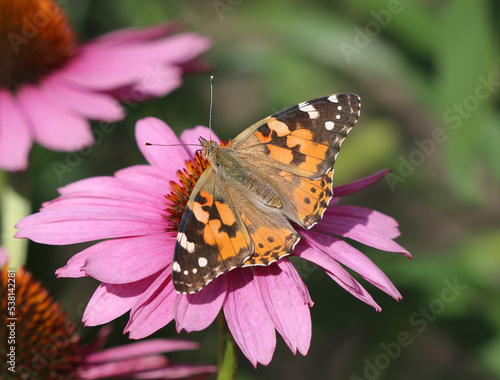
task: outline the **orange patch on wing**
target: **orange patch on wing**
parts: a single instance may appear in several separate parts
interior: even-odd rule
[[[267,124],[269,128],[273,131],[275,131],[278,137],[286,136],[286,135],[290,134],[290,130],[286,124],[286,123],[279,121],[278,120],[274,118],[270,118],[270,119]]]
[[[269,155],[274,158],[280,161],[281,162],[288,164],[293,160],[293,155],[291,150],[277,146],[273,145],[269,145],[267,146],[270,152]]]
[[[222,223],[220,219],[212,219],[206,224],[204,232],[204,242],[209,245],[218,247],[219,253],[219,259],[222,261],[235,257],[241,250],[246,248],[250,245],[245,236],[241,231],[237,231],[234,237],[230,237],[227,232],[221,231]]]
[[[298,165],[298,167],[307,171],[315,173],[319,170],[318,169],[319,165],[323,162],[323,160],[315,157],[307,156],[305,161]]]
[[[298,138],[306,140],[311,140],[313,139],[313,135],[311,131],[307,129],[297,129],[291,133],[292,136],[296,136]]]
[[[219,202],[216,201],[215,204],[218,211],[221,217],[222,223],[225,225],[232,226],[236,221],[235,215],[234,214],[227,204]]]
[[[203,211],[203,207],[207,205],[210,206],[213,204],[213,196],[209,193],[205,191],[201,191],[200,194],[201,197],[205,198],[205,202],[200,204],[199,200],[193,202],[192,209],[193,214],[197,220],[204,224],[208,223],[209,217],[209,212],[204,210]]]

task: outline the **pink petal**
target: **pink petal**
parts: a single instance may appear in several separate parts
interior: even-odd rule
[[[165,80],[161,71],[161,67],[165,68],[169,65],[176,65],[194,59],[210,47],[210,40],[193,33],[186,33],[147,42],[138,41],[126,44],[106,44],[101,46],[90,43],[81,47],[79,55],[68,64],[60,75],[67,81],[84,88],[103,91],[133,85],[156,77],[161,81]]]
[[[184,328],[187,332],[200,331],[208,327],[216,318],[220,311],[226,296],[227,288],[227,284],[225,276],[220,276],[210,283],[202,290],[194,294],[180,295],[177,296],[174,310],[174,318],[176,322],[177,331],[179,332]]]
[[[32,144],[32,133],[22,111],[17,103],[13,98],[10,92],[0,89],[0,168],[9,171],[14,171],[25,170],[28,165],[28,157]]]
[[[270,318],[266,307],[257,292],[255,283],[252,279],[252,272],[247,268],[241,268],[230,271],[226,274],[228,283],[228,291],[224,307],[224,313],[229,329],[238,345],[243,353],[250,361],[255,366],[259,363],[266,365],[271,361],[276,345],[276,339],[274,325]]]
[[[154,356],[149,356],[131,359],[118,362],[105,363],[98,365],[95,364],[83,369],[79,370],[78,374],[78,378],[83,379],[94,379],[117,378],[127,377],[138,372],[148,371],[164,367],[170,362],[167,358],[161,355],[156,355]]]
[[[170,180],[159,168],[147,165],[136,165],[134,166],[128,167],[115,172],[114,177],[121,180],[139,185],[139,187],[144,188],[144,184],[147,184],[147,190],[152,194],[158,195],[160,194],[164,195],[170,193],[171,189],[170,184]],[[164,199],[162,199],[163,203]]]
[[[51,97],[69,111],[86,118],[106,121],[111,122],[121,120],[125,117],[125,113],[123,109],[115,99],[108,95],[96,92],[90,92],[87,90],[81,89],[70,84],[66,84],[63,80],[57,78],[57,76],[53,76],[45,80],[41,91]]]
[[[256,285],[271,319],[288,346],[295,355],[298,349],[302,355],[306,355],[310,345],[312,331],[312,327],[310,313],[308,305],[304,302],[302,294],[296,285],[294,279],[290,278],[286,272],[281,270],[278,265],[271,265],[268,267],[259,267],[257,266],[253,268]]]
[[[359,251],[345,242],[335,237],[317,232],[313,231],[308,231],[303,233],[309,240],[312,240],[323,247],[322,251],[326,253],[335,260],[355,271],[368,281],[397,300],[401,300],[401,295],[389,279],[375,264]]]
[[[278,261],[277,264],[280,268],[283,271],[293,280],[303,299],[304,303],[308,304],[311,308],[314,304],[311,298],[307,287],[300,276],[300,275],[295,268],[290,262],[287,258],[285,258]]]
[[[134,94],[141,94],[146,97],[152,96],[157,97],[164,96],[182,85],[182,76],[183,70],[179,67],[165,66],[158,63],[155,66],[148,69],[148,74],[139,83],[135,84],[129,89],[123,89],[120,93],[120,97],[124,97],[126,99],[131,98],[133,99]]]
[[[21,238],[27,238],[40,243],[56,245],[63,245],[103,239],[122,237],[146,235],[163,231],[165,221],[142,220],[126,210],[112,210],[101,207],[87,207],[69,207],[51,210],[45,210],[22,219],[16,226],[19,230],[14,237]]]
[[[200,150],[201,146],[199,142],[199,137],[203,137],[208,141],[214,141],[220,144],[220,141],[213,131],[212,132],[206,127],[202,126],[198,126],[192,129],[187,129],[182,132],[179,139],[184,144],[194,144],[192,145],[186,145],[185,147],[188,151],[190,157],[194,157],[197,150]]]
[[[171,279],[171,265],[169,265],[157,278],[154,282],[139,298],[136,302],[131,311],[129,321],[124,332],[129,332],[130,339],[140,339],[150,335],[166,325],[173,319],[173,308],[177,294],[173,286]]]
[[[213,373],[217,373],[217,367],[208,365],[184,364],[177,364],[166,367],[167,368],[144,372],[134,375],[134,379],[182,379],[187,378],[193,380],[199,380],[207,378],[207,376],[195,376],[200,375]]]
[[[398,228],[399,224],[394,218],[377,211],[357,206],[343,205],[334,207],[330,207],[326,209],[325,217],[330,216],[335,218],[344,217],[348,218],[357,224],[361,224],[381,234],[390,239],[394,239],[401,235]]]
[[[72,256],[64,267],[57,269],[55,273],[58,278],[75,278],[86,277],[87,275],[82,269],[85,263],[85,260],[91,255],[99,250],[100,250],[100,243],[93,245],[86,249]]]
[[[302,258],[312,262],[322,267],[329,276],[338,284],[352,295],[375,308],[378,312],[381,310],[380,306],[376,303],[367,291],[338,263],[324,252],[322,247],[313,240],[307,240],[307,242],[312,248],[307,248],[306,244],[299,244],[294,251],[294,254]]]
[[[110,45],[134,42],[141,42],[159,38],[178,31],[182,25],[180,22],[170,22],[172,23],[158,25],[151,27],[141,29],[133,28],[126,28],[110,32],[94,39],[86,43],[87,46],[91,44],[94,48],[97,45],[105,45],[102,47],[107,47]]]
[[[108,240],[99,243],[100,250],[96,250],[93,254],[86,259],[85,265],[82,269],[90,276],[102,282],[114,284],[123,284],[140,280],[154,274],[163,269],[172,261],[176,238],[165,232],[160,234]]]
[[[166,177],[175,180],[177,171],[185,166],[183,162],[191,158],[183,147],[179,146],[145,146],[144,143],[147,142],[155,144],[162,144],[171,145],[180,144],[180,141],[170,127],[162,121],[153,117],[149,117],[138,121],[136,125],[136,139],[141,152],[151,165],[164,171]]]
[[[18,98],[24,112],[32,127],[36,141],[47,148],[55,150],[66,151],[72,151],[81,149],[87,146],[92,145],[94,141],[89,124],[87,120],[74,114],[69,112],[56,102],[43,94],[39,89],[33,86],[25,86],[18,92]]]
[[[154,274],[153,276],[135,282],[124,284],[102,284],[96,289],[85,310],[82,320],[86,326],[94,326],[108,323],[119,317],[130,310],[140,296],[146,291],[156,278]]]
[[[399,232],[391,222],[387,223],[389,219],[395,222],[393,219],[374,211],[353,206],[336,206],[329,209],[321,222],[316,228],[317,230],[353,239],[369,246],[385,251],[401,253],[411,258],[410,253],[390,238]]]
[[[137,203],[134,209],[143,209],[154,210],[163,209],[164,203],[164,193],[158,193],[153,191],[142,183],[136,183],[129,181],[111,177],[91,177],[70,184],[64,187],[58,189],[59,193],[64,196],[43,204],[44,208],[52,208],[59,202],[64,202],[70,199],[69,196],[73,198],[92,199],[98,202],[100,199],[105,200],[124,200],[123,207],[130,207],[133,202]]]
[[[164,339],[153,339],[149,340],[128,344],[126,346],[122,346],[111,348],[86,356],[85,363],[94,363],[107,362],[130,359],[138,357],[175,351],[199,349],[200,345],[198,343],[184,340]]]
[[[372,185],[377,182],[385,176],[385,175],[391,171],[389,169],[385,169],[372,175],[355,181],[347,184],[336,187],[334,187],[334,197],[340,197],[354,193],[362,190]]]

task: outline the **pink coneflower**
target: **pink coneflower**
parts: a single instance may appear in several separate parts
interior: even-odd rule
[[[194,32],[167,36],[178,29],[178,24],[163,25],[143,30],[128,29],[110,33],[81,45],[77,43],[75,33],[71,28],[65,15],[55,0],[3,0],[0,9],[0,168],[11,171],[25,170],[28,164],[28,154],[34,141],[49,149],[60,151],[71,151],[81,149],[93,143],[93,136],[87,118],[111,122],[123,119],[126,114],[115,98],[125,96],[128,102],[137,102],[150,97],[165,95],[181,85],[181,77],[185,70],[201,68],[196,58],[210,47],[210,41]]]
[[[0,352],[2,359],[2,379],[44,379],[53,380],[102,379],[119,377],[157,379],[195,379],[206,378],[216,371],[215,366],[174,363],[161,353],[196,349],[200,346],[194,342],[178,340],[156,339],[102,350],[102,348],[111,332],[111,326],[102,328],[96,340],[89,345],[82,345],[77,326],[70,321],[59,303],[54,301],[44,286],[33,278],[31,274],[22,268],[16,271],[5,268],[0,271],[0,316],[3,324],[1,332]]]
[[[125,330],[135,339],[146,337],[174,320],[178,330],[196,331],[204,329],[212,323],[222,308],[230,330],[242,351],[253,364],[270,362],[276,345],[275,329],[279,332],[292,351],[306,355],[311,341],[311,320],[309,308],[313,304],[306,286],[287,257],[267,267],[238,268],[219,277],[198,293],[186,295],[177,294],[171,280],[172,262],[178,224],[182,208],[202,170],[192,160],[196,146],[162,148],[142,146],[147,141],[168,144],[193,143],[200,135],[208,139],[208,128],[200,127],[183,132],[179,140],[168,126],[158,119],[148,118],[137,122],[136,137],[140,149],[150,164],[129,167],[115,173],[114,177],[95,177],[79,181],[60,189],[60,197],[44,204],[40,212],[23,219],[17,226],[20,230],[16,236],[47,244],[70,244],[104,239],[74,256],[65,267],[56,272],[61,277],[78,277],[91,276],[102,282],[89,302],[83,318],[86,325],[99,325],[110,321],[129,311],[130,318]],[[359,251],[339,237],[349,238],[378,249],[410,255],[405,249],[393,241],[399,234],[397,221],[388,216],[362,207],[337,205],[340,197],[362,190],[382,178],[389,171],[385,170],[371,176],[334,189],[335,196],[321,223],[312,230],[299,230],[304,237],[294,250],[293,255],[315,263],[343,288],[379,311],[379,307],[365,289],[347,271],[344,266],[356,271],[360,276],[397,300],[401,298],[399,292],[379,268]],[[182,181],[180,185],[176,183],[177,177]]]

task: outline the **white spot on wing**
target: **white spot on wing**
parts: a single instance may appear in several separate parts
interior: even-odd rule
[[[308,114],[310,119],[316,119],[319,117],[319,113],[315,108],[314,106],[306,102],[303,102],[298,105],[298,106],[301,111],[309,113]]]
[[[328,97],[328,99],[330,102],[337,103],[339,102],[337,96],[338,95],[332,95]]]
[[[338,114],[334,117],[338,120],[341,118],[341,115]]]
[[[195,249],[195,244],[191,242],[188,242],[187,239],[186,235],[183,233],[179,233],[177,239],[181,247],[188,251],[189,253],[193,253]]]
[[[330,121],[326,121],[325,123],[325,127],[327,130],[331,130],[333,129],[335,125],[334,122]]]
[[[198,260],[198,265],[201,267],[205,267],[208,263],[207,259],[203,257],[200,257]]]
[[[178,262],[176,261],[174,261],[173,264],[173,270],[178,273],[181,271],[181,268]]]

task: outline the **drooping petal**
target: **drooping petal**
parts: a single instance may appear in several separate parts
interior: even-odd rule
[[[18,93],[18,98],[23,111],[32,127],[33,133],[36,141],[45,147],[53,150],[66,151],[71,151],[78,150],[91,145],[94,141],[89,124],[87,120],[75,114],[65,110],[54,100],[46,96],[37,88],[33,86],[24,86]]]
[[[177,296],[174,309],[174,318],[176,322],[177,331],[179,332],[184,328],[187,332],[200,331],[208,327],[215,319],[219,313],[225,299],[227,290],[227,282],[225,276],[220,276],[210,283],[201,291],[194,294],[180,295]]]
[[[110,362],[99,364],[94,364],[86,368],[85,367],[80,370],[77,378],[90,380],[95,379],[117,378],[128,377],[132,374],[137,373],[154,370],[165,367],[170,362],[167,358],[161,355],[150,355],[148,356],[130,359],[117,362]]]
[[[175,179],[177,170],[183,167],[186,160],[191,158],[183,147],[179,146],[164,147],[162,146],[145,146],[144,143],[147,142],[157,144],[163,144],[167,145],[180,144],[179,140],[173,131],[162,121],[153,117],[149,117],[144,119],[139,120],[136,125],[136,139],[141,152],[151,165],[164,171],[167,178]]]
[[[82,269],[90,276],[104,283],[119,284],[123,284],[140,280],[150,276],[165,268],[172,260],[175,244],[175,238],[164,232],[159,234],[150,234],[146,236],[137,236],[104,241],[97,244],[100,248],[85,260],[85,264]]]
[[[28,158],[32,143],[32,133],[19,105],[8,91],[0,90],[0,168],[10,171],[17,171],[26,169],[28,165]]]
[[[396,222],[393,219],[375,211],[359,207],[351,206],[336,206],[328,209],[321,223],[317,225],[316,230],[318,230],[356,240],[366,245],[385,251],[401,253],[411,258],[410,253],[401,246],[392,240],[392,236],[399,235],[399,232],[392,222]]]
[[[86,356],[85,361],[87,363],[98,363],[122,360],[159,353],[165,353],[175,351],[191,350],[198,349],[201,345],[198,343],[184,340],[164,339],[152,339],[148,340],[129,344],[125,346],[114,347]]]
[[[378,211],[357,206],[345,205],[339,205],[339,206],[327,208],[324,218],[331,217],[344,217],[349,220],[352,220],[352,225],[361,224],[381,234],[390,239],[394,239],[400,236],[399,225],[397,221],[393,218]],[[351,226],[346,226],[346,231],[349,227]]]
[[[137,300],[130,313],[130,318],[124,332],[129,332],[130,339],[140,339],[150,335],[172,321],[173,317],[173,308],[177,294],[173,286],[171,279],[171,262],[169,266],[158,276],[154,282]]]
[[[251,272],[248,268],[242,268],[233,270],[224,275],[228,277],[228,291],[225,303],[223,308],[225,317],[230,331],[241,350],[255,367],[258,363],[266,365],[271,361],[276,345],[276,339],[274,325],[270,318],[266,308],[257,291]]]
[[[140,296],[146,291],[156,278],[153,274],[152,276],[138,281],[124,284],[109,284],[103,283],[97,288],[86,307],[83,317],[84,326],[94,326],[107,323],[119,317],[130,310]]]
[[[305,303],[312,307],[314,303],[311,298],[307,287],[300,276],[300,275],[295,268],[290,262],[290,261],[285,258],[278,261],[277,264],[281,270],[287,273],[290,278],[294,281],[295,285],[299,291]]]
[[[313,239],[306,242],[312,247],[307,247],[307,244],[298,245],[294,251],[294,254],[302,258],[312,262],[322,267],[327,274],[338,284],[352,295],[375,308],[378,312],[381,310],[380,306],[376,303],[370,295],[339,263],[329,256],[323,251],[323,247],[315,243]]]
[[[271,265],[268,267],[261,267],[257,266],[253,269],[256,286],[266,307],[270,317],[278,331],[292,352],[296,354],[297,348],[302,355],[307,355],[310,344],[312,331],[312,327],[310,313],[308,305],[304,301],[301,292],[297,287],[294,280],[288,276],[287,272],[281,270],[278,265]]]
[[[335,260],[357,272],[362,277],[372,284],[388,294],[397,300],[401,300],[401,295],[386,275],[375,264],[359,251],[345,242],[335,237],[314,231],[308,231],[303,233],[309,240],[313,240],[315,245],[322,245],[322,251],[326,253]]]
[[[334,187],[334,198],[345,196],[350,194],[358,192],[372,185],[377,182],[391,171],[388,169],[384,169],[374,174],[360,179],[344,185]]]

